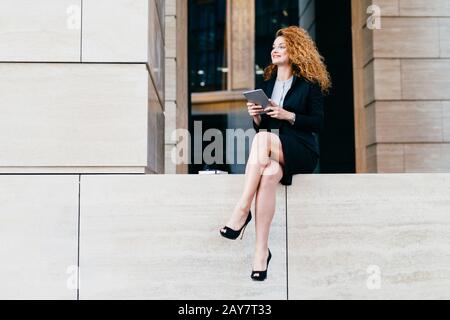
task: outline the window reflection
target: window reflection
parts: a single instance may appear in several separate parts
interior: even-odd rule
[[[189,0],[189,34],[190,86],[192,92],[196,92],[226,90],[227,78],[228,70],[227,66],[226,43],[226,0]]]

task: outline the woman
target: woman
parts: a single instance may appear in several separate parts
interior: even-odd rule
[[[271,255],[268,245],[269,230],[275,211],[276,190],[279,182],[284,185],[292,185],[292,174],[313,172],[318,162],[319,151],[314,134],[323,128],[323,96],[331,86],[330,77],[313,41],[305,30],[294,25],[277,31],[271,54],[272,63],[264,70],[264,82],[261,88],[271,98],[269,106],[261,114],[262,106],[247,103],[249,115],[253,117],[253,125],[257,133],[253,140],[245,172],[245,182],[243,194],[236,205],[230,219],[220,231],[221,235],[229,239],[235,239],[244,232],[245,228],[252,218],[250,209],[253,198],[256,193],[255,213],[256,241],[251,279],[256,280],[265,280]],[[278,129],[275,133],[268,130]]]

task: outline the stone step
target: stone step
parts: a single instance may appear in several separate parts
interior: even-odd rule
[[[276,210],[270,236],[270,246],[273,256],[266,281],[261,283],[251,281],[250,276],[255,237],[253,219],[246,231],[243,240],[232,241],[219,236],[219,229],[227,220],[243,189],[244,175],[146,175],[142,174],[52,175],[0,175],[0,254],[4,263],[0,264],[0,299],[290,299],[449,299],[450,292],[450,174],[329,174],[295,175],[292,187],[278,186]],[[76,276],[77,264],[80,268],[79,284]]]

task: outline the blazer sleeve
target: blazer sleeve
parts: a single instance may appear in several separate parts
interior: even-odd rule
[[[296,115],[296,120],[292,126],[298,129],[310,131],[318,133],[323,129],[323,122],[324,118],[323,105],[324,99],[321,90],[320,86],[316,83],[311,85],[309,93],[306,102],[308,104],[307,109],[310,113],[307,115],[299,113],[295,113]]]

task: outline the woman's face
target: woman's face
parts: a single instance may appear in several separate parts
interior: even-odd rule
[[[275,40],[273,44],[271,53],[272,63],[276,65],[282,65],[289,64],[289,58],[284,37],[280,36],[275,39]]]

